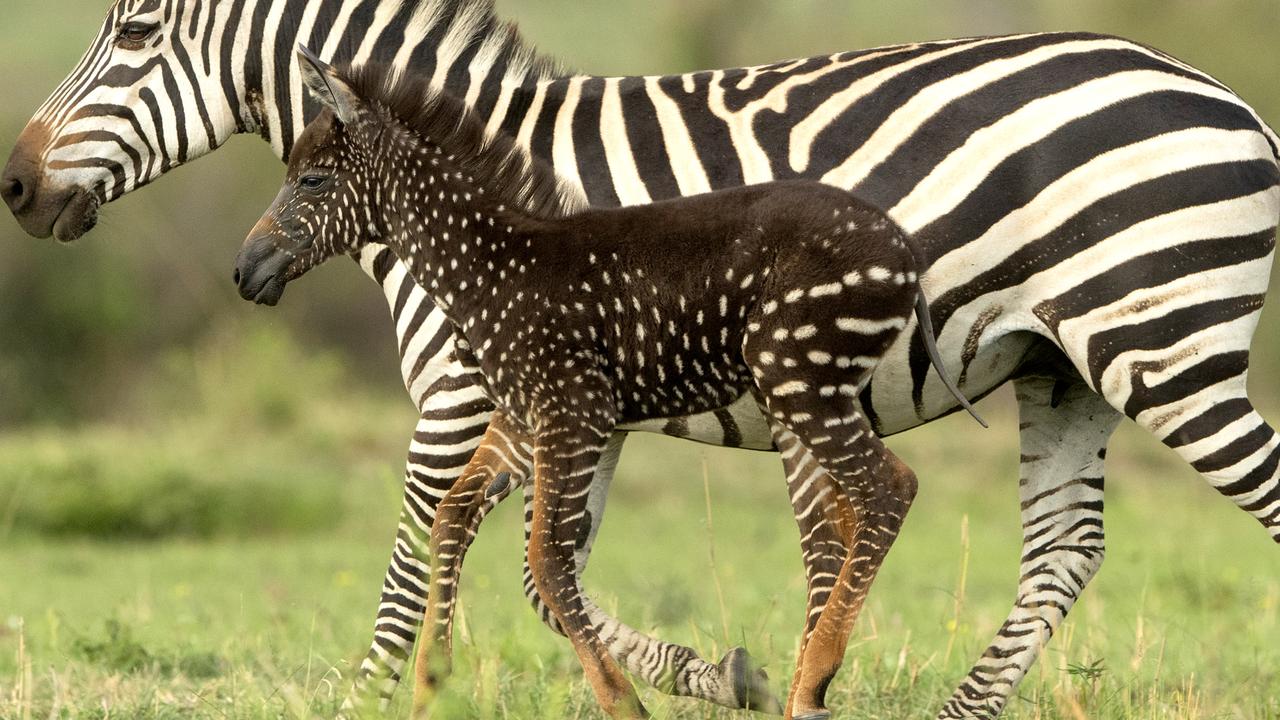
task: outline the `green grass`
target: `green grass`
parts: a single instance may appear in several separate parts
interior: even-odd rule
[[[266,346],[265,356],[201,355],[194,359],[213,395],[185,387],[182,401],[159,401],[123,437],[98,427],[13,434],[0,441],[0,468],[43,467],[26,481],[25,502],[0,490],[0,718],[304,718],[333,714],[365,649],[397,512],[398,442],[412,424],[411,410],[341,392],[342,379],[321,373],[308,381],[330,400],[250,400],[265,389],[238,390],[231,378],[269,358],[287,367],[306,367],[287,346]],[[1109,559],[1006,713],[1011,718],[1272,718],[1280,714],[1280,580],[1276,551],[1255,523],[1212,493],[1166,451],[1128,428],[1113,449],[1108,499]],[[796,542],[775,457],[642,437],[630,441],[586,581],[599,603],[636,626],[716,658],[730,645],[745,644],[767,667],[779,693],[790,671],[805,598]],[[1015,419],[999,401],[985,409],[997,426],[984,434],[964,418],[952,418],[891,442],[923,478],[920,497],[875,589],[829,697],[833,707],[851,716],[877,718],[931,717],[1000,624],[1012,599],[1019,547]],[[525,718],[599,717],[569,645],[540,626],[520,593],[520,512],[510,502],[492,516],[467,563],[454,675],[438,702],[436,717]],[[42,477],[71,488],[61,468],[85,467],[100,474],[71,506],[98,503],[106,513],[148,512],[155,477],[122,469],[148,459],[158,467],[186,467],[194,487],[237,488],[198,496],[224,515],[246,513],[257,520],[224,519],[211,530],[86,535],[24,519],[58,505],[56,493],[41,493]],[[645,703],[661,717],[689,718],[742,716],[642,690]],[[241,499],[259,483],[320,497],[332,512],[309,515],[273,490],[248,510]],[[706,467],[715,535],[708,534],[702,468]],[[394,716],[406,717],[409,692],[400,692]],[[189,422],[172,419],[195,396]],[[723,613],[715,582],[724,588]]]

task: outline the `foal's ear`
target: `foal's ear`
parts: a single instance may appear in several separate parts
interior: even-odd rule
[[[356,122],[361,100],[348,84],[338,76],[332,66],[324,62],[303,45],[299,45],[298,50],[299,65],[303,83],[319,103],[332,109],[339,121],[346,125]]]

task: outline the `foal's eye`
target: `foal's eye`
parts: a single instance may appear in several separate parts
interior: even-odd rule
[[[298,184],[301,189],[309,191],[316,191],[322,189],[328,182],[328,176],[312,175],[308,175],[300,177]]]
[[[136,49],[148,40],[152,38],[159,28],[159,24],[152,22],[132,21],[122,25],[117,34],[116,39],[120,45],[132,49]]]

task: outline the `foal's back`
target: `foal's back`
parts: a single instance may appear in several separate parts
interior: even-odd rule
[[[902,234],[881,211],[842,189],[809,180],[787,180],[734,188],[636,206],[588,209],[557,221],[548,230],[563,242],[562,264],[566,269],[587,259],[584,250],[617,253],[622,260],[647,264],[670,285],[702,268],[723,275],[739,255],[749,250],[768,247],[772,253],[790,247],[801,248],[827,240],[833,243],[827,248],[855,263],[859,257],[877,253],[887,235],[901,239]]]
[[[582,382],[580,358],[598,369],[624,422],[723,408],[753,386],[752,375],[763,359],[744,356],[744,343],[751,334],[769,326],[763,361],[776,357],[788,365],[818,357],[842,372],[872,356],[841,324],[892,321],[885,327],[896,335],[910,315],[916,298],[914,258],[900,230],[881,212],[842,190],[811,181],[786,181],[734,189],[636,207],[589,210],[526,228],[530,271],[512,279],[531,302],[523,316],[525,331],[517,332],[509,352],[538,360],[516,368],[515,384],[558,385],[555,356],[573,357],[574,382]]]

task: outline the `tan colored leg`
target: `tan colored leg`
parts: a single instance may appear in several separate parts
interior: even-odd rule
[[[535,472],[533,512],[529,550],[529,564],[537,591],[572,643],[601,707],[613,718],[643,718],[649,716],[620,666],[610,656],[590,622],[579,592],[575,574],[574,551],[581,522],[585,521],[586,502],[594,473],[609,433],[565,420],[538,435],[535,447]]]
[[[425,613],[432,621],[424,623],[415,654],[414,717],[424,716],[438,686],[452,673],[452,623],[463,560],[482,519],[516,484],[507,479],[503,487],[497,487],[494,481],[502,475],[524,476],[529,470],[528,440],[526,435],[512,424],[502,412],[495,412],[482,442],[464,471],[439,504],[430,538],[431,586]]]
[[[838,485],[808,454],[792,435],[787,434],[804,463],[791,462],[788,457],[793,448],[780,447],[787,472],[788,487],[796,513],[796,520],[801,532],[801,547],[804,558],[808,589],[805,620],[791,686],[793,691],[800,681],[801,665],[799,661],[828,603],[842,571],[851,545],[856,517]],[[794,692],[790,692],[783,714],[789,717]]]
[[[870,481],[847,489],[846,495],[841,498],[839,514],[843,528],[852,526],[851,551],[840,573],[832,593],[814,629],[804,644],[795,683],[789,700],[790,716],[796,720],[818,720],[831,717],[825,706],[826,690],[842,663],[850,636],[872,583],[897,535],[915,494],[916,480],[914,473],[886,448],[881,447],[883,455],[868,465]]]
[[[858,526],[858,515],[834,480],[828,475],[823,475],[823,484],[829,484],[831,492],[821,509],[822,517],[817,522],[831,533],[832,550],[840,549],[841,555],[833,558],[835,564],[824,587],[824,592],[815,593],[810,589],[809,603],[805,613],[805,624],[804,633],[800,638],[800,650],[796,654],[796,668],[791,677],[791,687],[787,694],[787,706],[783,715],[790,718],[794,712],[794,703],[804,682],[805,659],[811,639],[827,637],[830,620],[837,611],[827,612],[832,602],[840,602],[840,597],[836,592],[845,579],[849,549],[854,543],[855,533]],[[826,624],[821,623],[824,618],[828,619]]]

